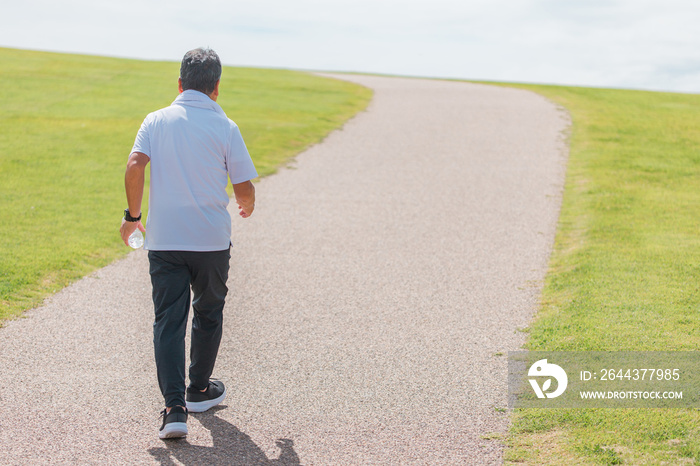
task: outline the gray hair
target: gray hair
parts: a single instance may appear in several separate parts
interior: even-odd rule
[[[207,48],[197,48],[186,53],[181,63],[180,74],[183,90],[193,89],[208,95],[214,91],[216,84],[220,79],[222,71],[222,67],[219,57],[214,50]]]

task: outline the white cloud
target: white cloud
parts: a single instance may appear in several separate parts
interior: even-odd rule
[[[187,49],[204,44],[216,49],[226,63],[258,66],[350,70],[416,75],[622,87],[635,87],[700,92],[700,72],[694,64],[700,61],[700,36],[695,32],[700,14],[700,3],[687,0],[440,0],[300,0],[293,2],[278,0],[257,0],[253,2],[207,1],[198,4],[177,0],[165,4],[151,0],[125,0],[118,2],[24,0],[6,5],[0,18],[0,45],[156,59],[179,60]]]

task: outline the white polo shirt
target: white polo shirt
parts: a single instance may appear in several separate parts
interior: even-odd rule
[[[198,91],[186,90],[178,96],[170,106],[152,113],[144,119],[131,152],[142,152],[150,158],[150,181],[149,206],[144,247],[149,250],[216,251],[228,249],[231,239],[231,219],[227,209],[229,198],[226,188],[229,179],[234,185],[257,177],[257,173],[237,125],[229,119],[219,105],[206,95]]]

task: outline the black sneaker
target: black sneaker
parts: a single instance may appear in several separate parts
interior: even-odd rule
[[[186,391],[186,403],[188,411],[197,413],[206,411],[212,407],[217,405],[223,401],[226,395],[226,390],[224,385],[221,381],[215,380],[217,381],[210,381],[206,391],[202,392],[192,387],[188,387]]]
[[[177,406],[172,408],[168,414],[166,409],[162,411],[163,419],[163,424],[160,429],[159,434],[160,439],[176,438],[185,437],[188,433],[187,425],[188,409],[178,406]]]

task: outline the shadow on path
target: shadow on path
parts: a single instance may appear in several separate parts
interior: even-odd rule
[[[263,466],[289,466],[300,465],[299,457],[293,448],[293,441],[289,439],[279,439],[275,442],[281,451],[277,459],[268,459],[264,452],[244,433],[232,424],[217,417],[215,413],[226,406],[219,406],[205,413],[189,414],[194,417],[212,434],[213,446],[202,446],[190,444],[186,439],[164,441],[164,447],[151,448],[147,451],[162,465],[176,465],[175,460],[185,465],[214,464],[218,465]]]

